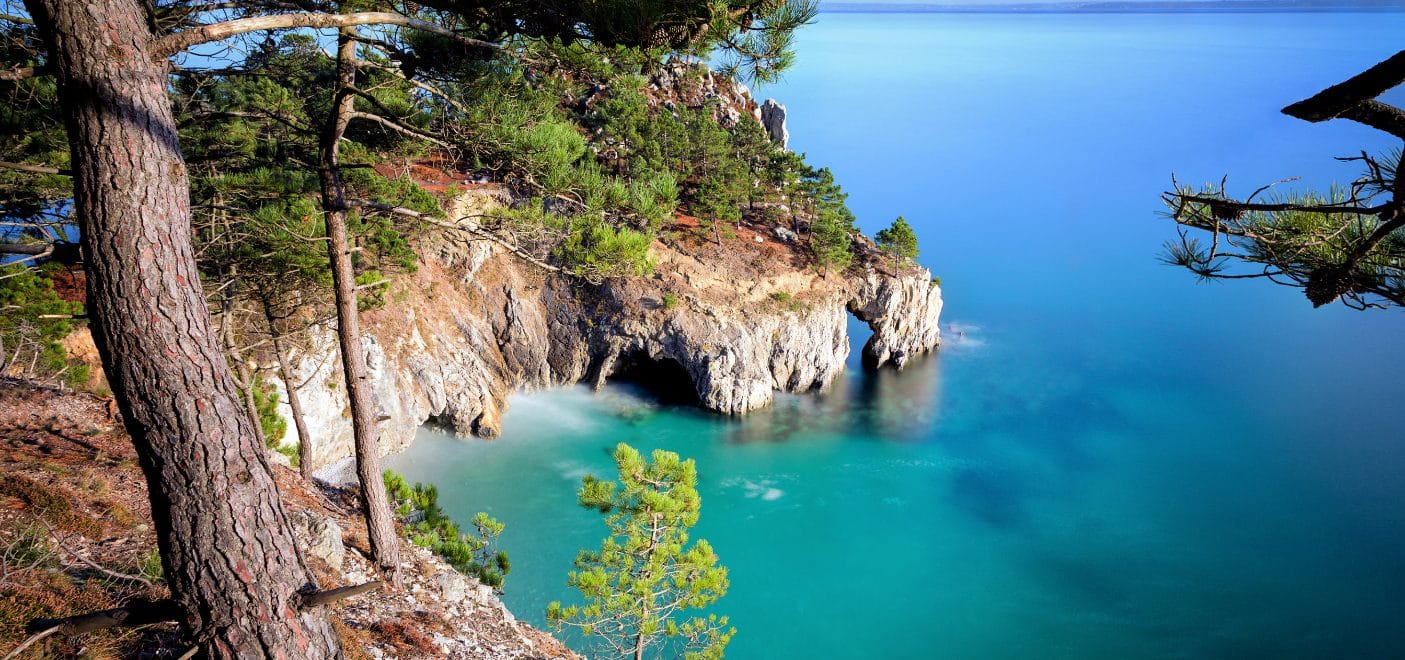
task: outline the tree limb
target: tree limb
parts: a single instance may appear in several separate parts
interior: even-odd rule
[[[182,611],[173,599],[163,599],[158,601],[140,600],[131,602],[122,607],[57,619],[42,618],[31,621],[25,629],[29,632],[34,632],[54,629],[56,633],[67,636],[86,633],[116,627],[131,627],[178,620],[182,617]]]
[[[1345,119],[1349,119],[1401,138],[1405,140],[1405,112],[1394,106],[1372,99],[1361,102],[1341,112],[1338,116]]]
[[[347,114],[348,118],[368,120],[382,125],[401,133],[427,141],[444,148],[450,148],[449,144],[429,134],[373,113],[354,111]]]
[[[566,273],[564,269],[544,262],[505,240],[491,233],[484,230],[476,224],[462,224],[454,222],[448,222],[407,208],[388,205],[365,200],[348,200],[348,206],[368,208],[404,216],[445,228],[468,232],[481,238],[495,242],[509,250],[519,257],[538,267],[551,272]]]
[[[71,176],[73,171],[45,166],[3,161],[0,161],[0,169],[7,169],[27,172],[39,174],[46,174]],[[6,79],[4,73],[0,73],[0,80]]]
[[[435,34],[453,39],[464,45],[492,49],[501,49],[501,45],[464,36],[433,23],[391,12],[361,12],[349,14],[296,13],[249,17],[207,25],[171,34],[157,39],[150,50],[154,57],[166,57],[200,44],[218,41],[241,34],[255,31],[300,28],[342,28],[360,25],[397,25]]]
[[[1346,81],[1330,87],[1309,98],[1282,108],[1284,114],[1315,123],[1338,117],[1360,102],[1372,99],[1405,81],[1405,49]]]
[[[0,255],[25,255],[46,256],[52,253],[55,245],[46,243],[0,243]]]

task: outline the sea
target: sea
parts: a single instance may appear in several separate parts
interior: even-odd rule
[[[1400,148],[1387,135],[1341,120],[1312,125],[1280,114],[1281,108],[1349,77],[1405,47],[1405,13],[824,14],[798,36],[796,64],[782,82],[755,91],[787,105],[792,148],[833,169],[864,229],[875,232],[902,214],[920,235],[920,261],[942,279],[944,346],[900,372],[864,373],[857,358],[868,330],[851,322],[853,353],[847,373],[823,394],[781,396],[767,409],[736,419],[664,403],[633,387],[571,388],[513,396],[498,440],[456,438],[430,427],[388,464],[412,480],[437,483],[445,509],[462,523],[484,510],[507,525],[500,543],[513,559],[503,598],[518,618],[542,626],[549,601],[580,602],[565,582],[578,549],[598,546],[606,532],[600,514],[577,507],[574,496],[583,475],[612,476],[611,449],[619,442],[674,451],[697,460],[703,509],[692,537],[708,539],[729,571],[731,589],[714,607],[738,629],[726,655],[739,658],[1405,658],[1405,315],[1396,310],[1313,309],[1300,291],[1261,280],[1207,283],[1159,261],[1163,243],[1177,236],[1159,198],[1173,183],[1221,182],[1241,196],[1275,181],[1278,189],[1321,189],[1359,176],[1358,164],[1335,159]]]

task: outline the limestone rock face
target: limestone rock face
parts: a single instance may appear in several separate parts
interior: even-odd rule
[[[494,242],[447,233],[422,246],[419,272],[392,286],[386,307],[363,314],[363,350],[367,358],[382,450],[388,453],[407,447],[423,423],[435,422],[462,434],[490,437],[499,434],[510,393],[584,382],[597,386],[618,378],[635,377],[692,391],[701,407],[724,414],[741,414],[770,404],[777,392],[805,393],[826,388],[843,370],[851,348],[846,330],[849,313],[866,322],[875,332],[863,351],[867,367],[898,366],[938,345],[941,293],[927,270],[910,265],[896,271],[866,239],[856,239],[856,265],[843,274],[823,274],[805,265],[804,246],[784,239],[755,242],[755,236],[774,234],[770,226],[741,226],[732,246],[715,246],[709,241],[652,246],[659,267],[652,277],[614,278],[594,286],[539,269]],[[335,482],[350,480],[353,442],[334,330],[314,330],[302,353],[290,355],[311,433],[313,464],[320,477]]]
[[[725,414],[741,414],[770,404],[776,391],[805,392],[824,388],[842,371],[849,349],[843,305],[828,305],[796,310],[769,310],[763,314],[754,309],[708,306],[690,295],[675,310],[632,319],[626,310],[628,301],[653,295],[637,282],[612,283],[604,293],[617,321],[600,329],[600,341],[606,345],[602,359],[598,361],[595,383],[600,384],[613,375],[626,374],[636,365],[672,362],[686,373],[702,407]]]
[[[855,316],[869,325],[874,332],[864,348],[864,362],[867,367],[878,368],[890,364],[900,369],[914,356],[930,351],[940,343],[939,317],[942,307],[941,290],[926,268],[917,268],[912,272],[889,276],[869,269],[860,280],[848,308]]]
[[[786,107],[773,99],[769,99],[760,106],[760,120],[772,142],[783,148],[788,148],[789,133],[786,126],[787,112]]]

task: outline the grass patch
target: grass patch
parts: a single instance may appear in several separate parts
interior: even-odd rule
[[[72,503],[75,499],[71,493],[59,488],[42,484],[22,475],[12,475],[0,481],[0,494],[20,500],[40,518],[58,529],[79,533],[89,538],[100,539],[103,533],[102,523],[74,509]]]

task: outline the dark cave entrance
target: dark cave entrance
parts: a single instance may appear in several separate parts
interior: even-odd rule
[[[700,403],[692,377],[681,363],[667,356],[652,357],[643,353],[635,353],[627,356],[621,356],[610,379],[611,382],[631,384],[641,388],[660,403],[666,405],[695,406]]]

